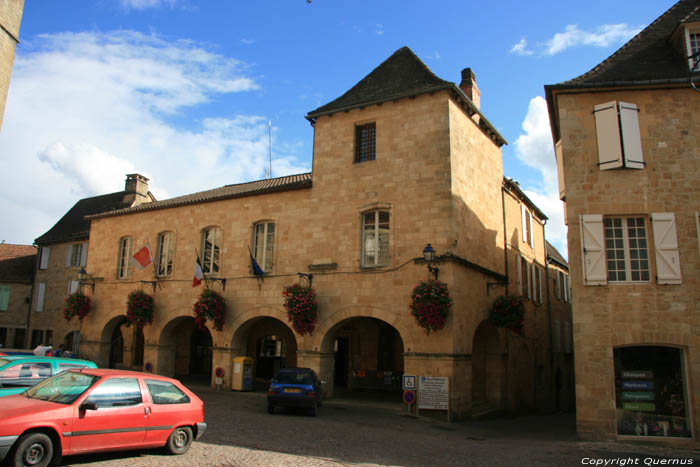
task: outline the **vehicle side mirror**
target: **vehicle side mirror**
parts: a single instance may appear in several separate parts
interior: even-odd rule
[[[92,402],[83,402],[79,407],[80,411],[93,410],[97,410],[98,408],[96,403]]]

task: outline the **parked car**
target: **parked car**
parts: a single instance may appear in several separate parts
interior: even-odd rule
[[[152,374],[132,371],[84,368],[69,370],[47,379],[22,393],[4,398],[0,407],[0,463],[9,455],[10,465],[46,466],[51,462],[58,462],[61,456],[92,452],[164,447],[170,454],[183,454],[188,450],[193,440],[200,438],[206,429],[203,402],[177,380]]]
[[[315,416],[318,408],[322,405],[322,383],[318,378],[315,372],[308,368],[285,368],[278,371],[272,380],[268,390],[267,399],[269,413],[274,413],[276,407],[285,408],[297,408],[308,409],[312,416]]]
[[[70,358],[52,357],[39,357],[31,355],[7,355],[5,356],[0,356],[0,397],[20,393],[33,386],[45,379],[62,371],[74,368],[97,368],[96,364],[90,361]]]
[[[0,356],[13,355],[34,355],[34,353],[30,350],[24,349],[20,349],[6,348],[0,347]]]

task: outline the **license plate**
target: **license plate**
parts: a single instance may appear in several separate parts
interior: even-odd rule
[[[300,389],[296,388],[284,388],[283,392],[288,393],[300,393],[301,391]]]

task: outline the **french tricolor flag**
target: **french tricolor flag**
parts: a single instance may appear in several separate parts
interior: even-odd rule
[[[197,255],[196,262],[194,272],[193,283],[193,287],[199,286],[201,284],[203,277],[203,273],[202,268],[199,257]]]

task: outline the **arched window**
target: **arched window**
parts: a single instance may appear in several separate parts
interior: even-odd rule
[[[129,259],[132,255],[133,237],[124,237],[119,240],[118,260],[117,271],[117,275],[118,279],[128,279],[130,272],[130,264]]]
[[[209,227],[202,232],[202,272],[205,274],[217,274],[220,269],[220,259],[221,237],[222,235],[220,227]]]
[[[373,211],[362,214],[362,266],[367,267],[381,266],[389,264],[390,228],[390,215],[388,211]]]
[[[272,222],[261,222],[254,225],[253,234],[253,251],[255,259],[260,267],[266,272],[271,271],[273,266],[275,235],[275,224]]]
[[[158,235],[157,258],[157,276],[166,276],[170,275],[172,271],[173,257],[174,235],[172,232],[163,232]]]

